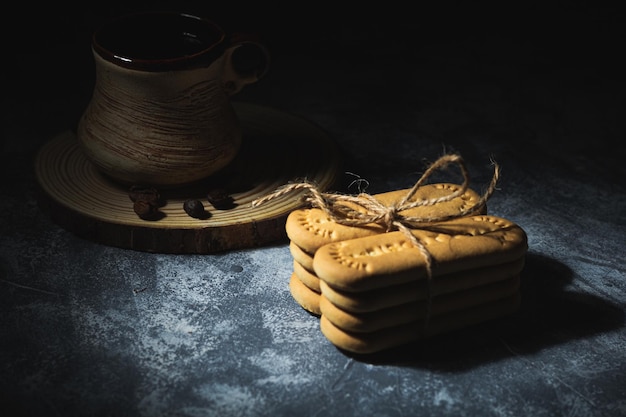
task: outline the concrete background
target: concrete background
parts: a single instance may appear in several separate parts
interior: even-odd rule
[[[201,256],[152,254],[109,247],[78,238],[52,222],[38,207],[32,163],[39,147],[59,132],[72,129],[90,97],[93,77],[88,35],[99,22],[118,13],[149,7],[139,3],[42,6],[18,5],[3,17],[16,25],[3,27],[2,118],[0,220],[0,414],[11,416],[313,416],[317,415],[436,416],[626,416],[626,332],[624,328],[626,285],[623,252],[626,242],[624,80],[619,58],[624,14],[614,7],[582,2],[527,2],[522,5],[447,3],[411,8],[386,2],[367,9],[319,3],[211,5],[205,2],[182,2],[175,7],[216,17],[229,31],[248,27],[264,35],[273,54],[272,68],[267,77],[236,98],[298,114],[328,131],[346,153],[346,170],[368,181],[368,193],[411,187],[428,162],[449,150],[463,154],[478,189],[490,177],[490,157],[502,164],[503,178],[488,207],[491,213],[514,220],[528,232],[530,248],[523,277],[523,306],[516,315],[370,358],[358,358],[339,351],[320,334],[318,320],[297,306],[286,287],[293,267],[286,241],[247,250]],[[164,2],[150,8],[174,8]],[[355,178],[346,172],[346,184]]]

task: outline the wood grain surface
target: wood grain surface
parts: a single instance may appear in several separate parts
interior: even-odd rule
[[[143,220],[134,212],[128,185],[118,183],[102,175],[80,150],[74,132],[68,131],[53,138],[40,149],[35,160],[35,173],[41,191],[40,205],[59,225],[84,238],[107,245],[141,251],[163,253],[210,253],[265,245],[285,238],[285,220],[290,211],[302,206],[301,194],[297,193],[277,198],[255,208],[251,207],[251,201],[270,193],[280,186],[292,181],[308,180],[325,190],[335,185],[342,163],[340,151],[333,139],[322,129],[301,117],[278,110],[249,103],[234,103],[244,133],[242,148],[237,157],[226,169],[202,182],[180,188],[159,190],[163,203],[155,220]],[[207,193],[215,189],[225,190],[232,199],[231,207],[219,209],[208,203]],[[197,199],[203,202],[207,212],[204,218],[193,218],[184,211],[183,204],[186,199]]]

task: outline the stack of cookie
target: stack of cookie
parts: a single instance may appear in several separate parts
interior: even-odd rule
[[[520,273],[523,267],[527,246],[527,235],[517,224],[496,216],[480,215],[451,220],[426,229],[412,231],[434,260],[429,278],[424,254],[400,231],[328,244],[319,249],[314,258],[313,267],[320,281],[320,324],[322,332],[332,343],[343,349],[357,353],[370,353],[513,313],[520,305]]]
[[[331,220],[321,209],[312,208],[293,211],[287,219],[286,229],[295,266],[289,284],[292,296],[304,309],[320,317],[321,332],[338,348],[357,353],[371,353],[515,312],[519,305],[519,275],[523,267],[527,246],[526,234],[519,226],[503,218],[482,214],[459,218],[431,225],[427,228],[412,230],[413,234],[428,252],[433,262],[429,274],[425,255],[403,232],[386,232],[383,226],[372,224],[356,227],[341,225]],[[427,216],[431,210],[443,215],[458,213],[478,202],[480,196],[468,189],[462,196],[442,204],[412,208],[406,214],[412,216]],[[459,186],[452,184],[434,184],[421,187],[413,198],[425,199],[454,192]],[[398,200],[407,189],[373,196],[382,203],[388,204]]]
[[[286,223],[286,232],[290,242],[289,248],[293,258],[293,271],[289,284],[290,290],[293,297],[304,309],[315,315],[321,315],[320,304],[321,288],[319,279],[313,267],[313,260],[317,250],[326,244],[386,233],[384,226],[377,224],[371,224],[355,227],[339,224],[330,219],[324,211],[318,208],[307,208],[293,211],[288,217]],[[467,189],[464,193],[450,201],[438,204],[436,208],[432,206],[419,206],[408,210],[404,215],[426,217],[436,212],[440,215],[453,215],[477,204],[480,198],[472,189]],[[443,183],[425,185],[419,188],[409,201],[422,201],[446,196],[459,191],[461,187],[455,184]],[[399,200],[410,191],[406,189],[372,195],[377,200],[386,206]],[[356,211],[362,209],[355,206]]]

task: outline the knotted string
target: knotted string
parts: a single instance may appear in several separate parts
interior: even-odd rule
[[[311,206],[323,210],[330,219],[339,224],[351,226],[362,226],[370,224],[378,224],[385,227],[386,232],[401,231],[419,251],[424,258],[427,283],[427,308],[424,329],[427,325],[431,314],[431,292],[433,259],[425,244],[410,231],[414,229],[424,229],[428,225],[474,214],[482,210],[495,190],[500,174],[500,166],[493,161],[494,173],[488,187],[475,204],[452,214],[435,214],[423,216],[408,216],[401,213],[407,210],[418,207],[433,206],[450,201],[461,196],[468,190],[470,179],[468,170],[462,157],[456,154],[448,154],[441,157],[429,166],[419,179],[403,198],[389,205],[385,205],[367,193],[361,193],[357,195],[350,195],[321,192],[315,185],[308,182],[291,183],[280,187],[274,192],[253,201],[251,207],[256,207],[269,201],[298,190],[306,190],[303,200]],[[417,191],[435,171],[445,168],[452,164],[456,164],[459,168],[463,177],[463,182],[459,188],[450,194],[440,197],[410,201]],[[354,209],[355,205],[362,210]]]

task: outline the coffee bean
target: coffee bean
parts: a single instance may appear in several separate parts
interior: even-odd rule
[[[183,204],[183,208],[186,213],[191,217],[198,218],[202,218],[206,216],[206,212],[204,206],[200,200],[195,199],[186,200]]]
[[[233,207],[233,199],[224,189],[220,188],[216,188],[208,191],[207,198],[208,202],[212,204],[216,209],[228,209]]]

